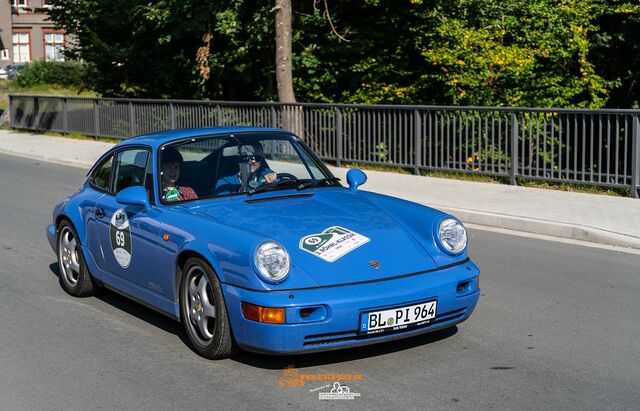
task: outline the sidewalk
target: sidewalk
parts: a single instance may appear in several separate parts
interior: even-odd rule
[[[496,184],[398,174],[378,171],[367,171],[368,181],[363,189],[390,195],[420,203],[449,212],[467,223],[616,246],[640,249],[640,200],[627,198],[520,187]],[[113,144],[0,130],[0,152],[87,168]],[[333,173],[345,182],[347,169],[331,167]]]

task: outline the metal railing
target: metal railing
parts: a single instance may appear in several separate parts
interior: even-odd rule
[[[323,159],[339,164],[352,163],[412,168],[417,175],[422,170],[452,171],[509,178],[511,184],[517,184],[518,178],[629,189],[633,197],[638,198],[640,185],[640,110],[468,107],[318,104],[296,104],[245,102],[88,98],[10,95],[10,127],[17,129],[85,134],[97,137],[126,138],[141,134],[179,128],[245,125],[284,128],[299,134]]]

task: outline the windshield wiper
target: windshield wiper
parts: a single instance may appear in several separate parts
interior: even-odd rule
[[[298,191],[317,186],[321,184],[327,183],[332,183],[334,184],[340,181],[340,179],[335,177],[327,177],[321,179],[315,180],[311,180],[303,183],[299,185],[296,189]]]
[[[250,196],[262,192],[286,186],[301,185],[302,181],[303,180],[295,179],[293,180],[284,180],[277,182],[267,183],[260,186],[252,189],[246,193]]]

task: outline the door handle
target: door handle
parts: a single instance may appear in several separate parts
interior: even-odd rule
[[[104,217],[105,216],[105,212],[103,208],[96,208],[95,213],[96,218],[100,219]]]

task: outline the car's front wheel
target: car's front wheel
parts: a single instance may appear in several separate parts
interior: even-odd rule
[[[206,358],[213,359],[219,359],[226,358],[234,354],[237,350],[233,337],[221,287],[216,275],[211,267],[202,259],[193,257],[187,260],[182,269],[183,273],[180,286],[181,319],[190,340],[197,353]]]
[[[76,232],[69,222],[63,221],[58,228],[58,240],[57,244],[59,269],[60,273],[60,283],[63,289],[71,295],[78,297],[90,296],[95,294],[96,286],[86,265],[82,252],[79,239]]]

